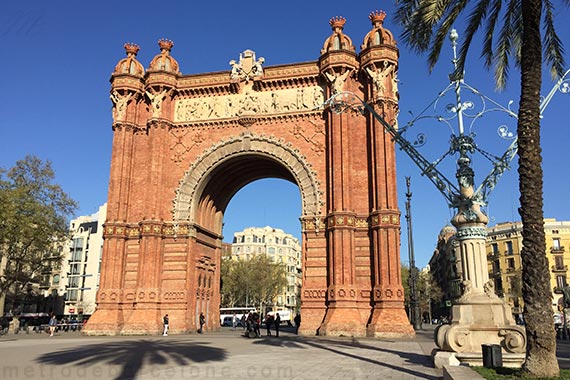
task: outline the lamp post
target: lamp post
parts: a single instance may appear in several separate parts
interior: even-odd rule
[[[500,138],[511,141],[505,152],[499,157],[482,149],[476,142],[472,130],[478,120],[492,112],[516,119],[518,115],[510,109],[510,104],[504,107],[464,82],[463,73],[457,72],[457,56],[456,51],[458,35],[454,29],[450,34],[453,56],[454,71],[449,77],[450,83],[432,102],[434,114],[428,114],[429,106],[401,128],[390,124],[382,117],[374,99],[367,103],[352,92],[342,92],[334,95],[323,104],[339,114],[349,109],[364,113],[369,112],[384,128],[401,150],[405,152],[442,194],[450,207],[457,210],[451,221],[456,228],[456,238],[459,244],[462,278],[462,295],[453,306],[451,324],[439,327],[434,338],[441,350],[458,354],[471,353],[481,354],[481,343],[499,343],[512,357],[512,363],[520,364],[524,361],[526,346],[526,331],[515,323],[509,306],[494,293],[494,281],[489,281],[486,256],[486,226],[489,220],[482,209],[487,204],[488,196],[517,153],[517,136],[503,124],[496,129]],[[447,126],[451,131],[448,150],[437,160],[429,161],[416,149],[426,144],[427,137],[420,133],[412,142],[405,138],[406,133],[418,123],[426,120]],[[491,170],[479,186],[475,189],[472,157],[477,154],[490,162]],[[570,93],[568,70],[543,100],[540,107],[541,115],[557,91]],[[438,167],[449,156],[457,156],[455,174],[456,182],[448,179]],[[443,108],[451,117],[436,112],[445,97],[450,95],[454,99]],[[462,91],[469,91],[482,109],[475,111],[476,102],[462,100]],[[469,362],[465,354],[462,360]],[[411,271],[414,266],[410,257]]]
[[[410,300],[410,315],[412,324],[415,331],[422,329],[417,287],[418,274],[418,270],[415,265],[415,260],[412,228],[411,205],[411,200],[412,194],[410,190],[410,177],[405,177],[407,190],[406,195],[406,213],[405,217],[407,222],[408,246],[408,250],[410,270],[409,278]]]

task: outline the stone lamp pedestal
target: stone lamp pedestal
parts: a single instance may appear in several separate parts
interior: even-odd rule
[[[523,327],[516,325],[509,306],[495,294],[493,281],[489,279],[485,246],[487,217],[481,212],[480,207],[471,197],[472,187],[462,188],[461,198],[465,201],[458,206],[459,213],[451,220],[457,230],[456,236],[459,242],[464,289],[462,297],[458,299],[452,307],[451,324],[439,326],[435,333],[435,341],[439,349],[434,354],[434,363],[439,369],[445,364],[455,364],[466,363],[470,365],[483,365],[482,352],[482,344],[495,344],[501,346],[503,366],[519,367],[524,363],[526,348],[526,335]]]

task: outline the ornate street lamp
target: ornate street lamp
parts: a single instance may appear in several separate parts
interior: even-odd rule
[[[494,293],[494,281],[489,281],[486,256],[486,228],[488,218],[481,208],[487,206],[488,196],[517,153],[517,136],[503,124],[497,130],[499,137],[512,142],[501,156],[496,156],[484,150],[476,143],[473,129],[477,121],[492,112],[511,118],[517,118],[517,114],[510,109],[511,101],[506,108],[464,82],[463,73],[457,73],[457,31],[451,30],[450,37],[453,53],[454,72],[449,77],[450,83],[436,98],[432,103],[403,127],[386,123],[374,101],[367,103],[352,92],[342,92],[334,95],[324,103],[334,112],[340,113],[349,109],[371,114],[392,137],[395,143],[405,152],[442,194],[450,207],[457,210],[451,221],[456,228],[456,237],[459,243],[459,251],[462,270],[463,290],[462,295],[453,306],[451,324],[438,327],[435,339],[443,356],[456,356],[459,360],[473,364],[481,361],[481,344],[500,344],[506,352],[504,358],[515,365],[524,362],[526,347],[525,329],[516,325],[509,306]],[[451,130],[448,150],[433,162],[426,159],[417,149],[427,142],[426,136],[420,133],[411,141],[405,138],[406,132],[424,120],[445,125]],[[475,189],[472,157],[477,154],[490,162],[491,170],[479,186]],[[541,114],[557,91],[570,93],[569,77],[569,69],[542,101],[540,109]],[[457,156],[455,176],[457,182],[449,180],[438,167],[446,157]],[[470,93],[478,102],[462,100],[462,90]],[[447,95],[454,99],[443,107],[445,112],[438,111]]]
[[[415,265],[415,259],[413,241],[412,225],[411,206],[411,198],[412,194],[410,190],[410,177],[405,177],[407,189],[406,196],[406,213],[405,217],[407,222],[408,242],[409,266],[410,264],[409,273],[410,306],[410,318],[415,331],[422,329],[420,308],[418,296],[417,282],[419,274],[417,268]]]

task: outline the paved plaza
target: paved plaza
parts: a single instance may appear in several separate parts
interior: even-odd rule
[[[203,334],[156,336],[86,337],[77,332],[58,332],[53,338],[44,333],[8,334],[0,337],[0,378],[8,380],[17,379],[163,379],[307,379],[313,380],[338,379],[346,380],[357,379],[439,379],[442,372],[431,367],[429,357],[433,344],[429,331],[419,334],[415,339],[393,339],[302,337],[286,331],[280,333],[280,337],[264,337],[251,340],[242,336],[242,330],[234,331],[228,329],[220,332],[207,332]]]

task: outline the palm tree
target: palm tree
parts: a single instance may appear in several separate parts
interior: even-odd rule
[[[419,53],[429,51],[428,63],[432,69],[438,60],[442,45],[453,24],[462,13],[468,12],[464,41],[460,49],[455,75],[462,75],[466,58],[472,39],[479,28],[484,28],[482,56],[488,69],[494,65],[496,86],[503,89],[508,78],[511,57],[521,72],[521,91],[517,126],[520,203],[519,211],[523,224],[522,273],[527,339],[527,356],[523,370],[533,376],[559,376],[559,368],[556,356],[556,341],[553,325],[553,314],[551,305],[550,288],[543,219],[543,177],[540,141],[540,98],[543,55],[554,79],[564,73],[564,49],[556,33],[553,22],[554,6],[550,0],[479,0],[471,2],[467,0],[397,0],[397,21],[404,29],[402,36],[405,43]],[[541,23],[544,28],[544,37],[541,36]],[[563,0],[566,5],[570,5],[570,0]]]

